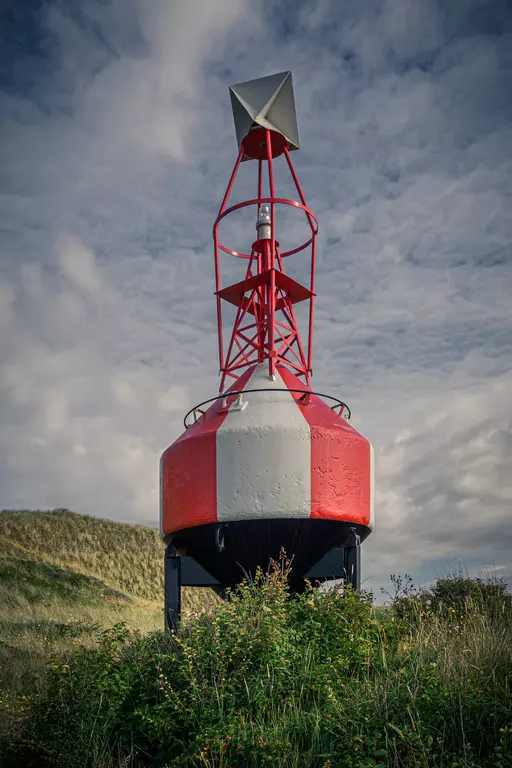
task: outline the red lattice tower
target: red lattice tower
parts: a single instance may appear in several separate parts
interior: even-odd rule
[[[240,148],[213,230],[214,241],[219,351],[221,378],[220,392],[223,392],[228,379],[237,379],[247,367],[268,360],[269,376],[275,377],[276,363],[286,364],[309,387],[312,368],[312,332],[314,311],[317,220],[313,212],[308,207],[290,156],[290,151],[298,148],[298,143],[276,128],[262,127],[261,122],[272,125],[272,105],[286,94],[288,79],[280,75],[282,83],[269,107],[267,97],[265,114],[262,119],[260,110],[248,127],[248,132],[240,138],[245,126],[236,124]],[[251,206],[255,208],[258,236],[248,253],[236,251],[219,242],[219,226],[225,218],[236,211]],[[276,213],[282,206],[291,206],[303,212],[310,230],[309,240],[291,250],[282,250],[276,236]],[[257,197],[227,207],[241,163],[246,160],[256,160],[258,164]],[[244,279],[221,289],[220,251],[248,261]],[[275,196],[274,160],[283,154],[299,199],[293,200]],[[307,250],[310,263],[310,279],[307,287],[285,274],[285,258]],[[303,301],[309,301],[308,337],[306,347],[302,343],[293,305]],[[222,305],[224,301],[236,306],[236,316],[230,340],[225,351],[223,332]],[[268,180],[268,197],[263,194],[265,178]],[[232,89],[232,102],[240,95]]]

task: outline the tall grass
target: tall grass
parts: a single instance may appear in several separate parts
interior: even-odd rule
[[[0,512],[0,554],[35,557],[45,562],[69,567],[76,571],[102,579],[106,583],[130,594],[150,599],[160,599],[163,583],[162,565],[164,548],[158,532],[153,529],[137,525],[128,525],[76,514],[64,508],[47,512],[13,511]]]
[[[259,574],[254,583],[244,583],[213,611],[188,620],[172,638],[160,632],[143,635],[119,626],[99,634],[96,649],[80,651],[51,670],[45,691],[24,703],[4,755],[4,765],[115,768],[122,766],[203,766],[208,767],[276,765],[284,767],[315,766],[322,768],[473,768],[484,765],[502,768],[512,765],[512,643],[510,598],[504,589],[495,591],[495,602],[483,599],[491,593],[485,584],[469,580],[476,589],[468,596],[458,584],[437,584],[440,589],[394,600],[390,610],[376,618],[370,594],[349,591],[320,593],[308,588],[302,596],[289,595],[286,577],[289,564],[284,560],[267,575]]]
[[[61,510],[47,512],[5,511],[0,512],[0,741],[9,741],[21,722],[31,696],[44,697],[52,664],[62,665],[71,659],[78,649],[89,650],[99,645],[98,633],[121,622],[130,630],[146,633],[163,628],[163,546],[156,531],[150,528],[110,522]],[[220,600],[212,590],[188,588],[184,590],[184,616],[214,606]]]
[[[164,547],[157,530],[147,527],[116,522],[77,514],[65,509],[58,509],[50,511],[0,510],[0,560],[6,557],[20,562],[27,561],[51,565],[101,581],[107,587],[130,596],[161,603],[163,599],[163,569]],[[218,598],[212,589],[184,588],[184,612],[199,611],[217,604]],[[8,582],[5,589],[10,590],[11,586]]]

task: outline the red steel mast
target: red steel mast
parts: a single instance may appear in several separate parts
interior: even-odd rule
[[[312,331],[314,311],[317,219],[307,205],[290,156],[290,151],[299,148],[296,125],[291,124],[289,115],[295,116],[290,72],[259,80],[259,91],[254,93],[254,80],[250,83],[251,91],[246,94],[243,83],[230,88],[239,143],[239,152],[213,228],[221,383],[220,392],[224,391],[228,379],[237,379],[247,367],[268,360],[269,376],[275,377],[276,363],[283,363],[309,386],[312,369]],[[252,244],[250,252],[238,252],[220,243],[219,225],[229,215],[247,206],[254,206],[257,214],[257,238]],[[283,206],[293,206],[306,217],[310,232],[310,239],[295,248],[283,251],[276,237],[276,211]],[[257,197],[227,207],[241,163],[246,160],[258,160]],[[274,160],[281,155],[285,157],[299,200],[276,197],[274,178]],[[221,287],[220,251],[247,261],[244,279],[232,285]],[[284,258],[307,250],[310,263],[310,279],[307,287],[286,275]],[[303,301],[309,301],[308,336],[306,350],[301,340],[293,305]],[[225,352],[222,313],[223,301],[236,306],[236,315],[230,339]],[[264,178],[268,178],[268,195],[264,194]]]

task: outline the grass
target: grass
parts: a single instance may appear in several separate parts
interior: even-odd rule
[[[78,648],[93,648],[97,643],[97,633],[122,621],[128,629],[145,633],[163,629],[163,545],[157,531],[141,526],[122,524],[60,510],[42,512],[4,510],[0,512],[0,697],[3,701],[42,692],[46,684],[48,663],[62,663]],[[212,590],[184,589],[184,616],[215,605],[219,600]]]
[[[0,554],[69,568],[75,572],[95,577],[122,592],[149,600],[160,600],[163,587],[163,560],[164,548],[158,532],[154,529],[138,525],[129,525],[77,514],[64,509],[45,512],[17,511],[0,511]]]
[[[460,574],[438,581],[427,593],[399,585],[387,610],[374,610],[370,594],[332,591],[322,594],[309,589],[301,596],[288,595],[285,560],[253,584],[242,584],[226,602],[207,603],[205,612],[192,615],[172,638],[161,632],[161,605],[120,589],[119,583],[100,570],[87,574],[43,560],[18,558],[6,552],[0,583],[12,609],[2,606],[2,650],[9,664],[0,696],[0,764],[8,768],[44,766],[93,768],[252,767],[272,765],[282,768],[454,768],[512,768],[512,602],[502,582],[483,581]]]

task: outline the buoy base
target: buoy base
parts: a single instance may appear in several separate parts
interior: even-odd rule
[[[278,563],[281,546],[285,549],[288,559],[293,556],[289,581],[291,591],[299,593],[304,590],[306,581],[317,582],[341,579],[358,591],[361,585],[361,561],[360,544],[371,530],[361,525],[328,521],[301,520],[290,526],[290,520],[266,520],[262,530],[262,521],[257,521],[257,530],[253,521],[202,526],[177,533],[167,545],[165,556],[165,624],[168,631],[178,627],[181,614],[181,586],[212,587],[221,594],[226,587],[234,587],[245,578],[252,579],[259,565],[265,573],[272,559]],[[275,546],[261,548],[262,541],[273,541]],[[236,561],[230,551],[238,553]],[[241,550],[245,556],[240,558]],[[321,529],[323,536],[318,536]]]

